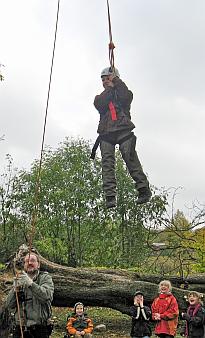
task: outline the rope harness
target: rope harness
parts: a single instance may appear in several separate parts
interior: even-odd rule
[[[130,160],[133,161],[134,159],[135,150],[136,142],[136,137],[133,132],[131,132],[126,136],[124,137],[118,142],[117,143],[112,141],[109,136],[110,135],[100,135],[98,136],[92,149],[90,158],[94,160],[96,155],[96,152],[101,141],[107,142],[110,143],[115,146],[117,144],[121,145],[122,144],[127,141],[127,140],[132,139],[131,141],[130,154]]]

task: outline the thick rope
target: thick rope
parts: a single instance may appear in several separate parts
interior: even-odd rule
[[[108,17],[109,33],[109,40],[110,38],[109,47],[109,57],[110,65],[113,71],[114,69],[114,50],[115,46],[112,40],[112,35],[111,18],[110,13],[109,0],[107,0],[107,5]]]
[[[55,31],[53,47],[50,74],[48,90],[47,97],[46,108],[44,122],[43,132],[41,149],[39,167],[38,167],[36,183],[35,189],[34,206],[34,210],[32,215],[31,228],[31,234],[29,240],[29,255],[32,249],[32,244],[35,233],[35,229],[39,204],[39,197],[41,178],[42,165],[44,146],[45,136],[47,119],[48,111],[49,100],[50,96],[50,92],[52,76],[54,60],[56,41],[58,25],[59,12],[60,4],[60,0],[58,0],[57,13],[56,18]]]

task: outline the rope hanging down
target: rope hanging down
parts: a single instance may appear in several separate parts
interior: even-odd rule
[[[59,12],[60,4],[60,0],[58,0],[55,30],[53,48],[52,54],[52,58],[50,72],[48,90],[47,97],[45,114],[44,121],[42,139],[40,157],[39,166],[38,166],[36,182],[34,196],[34,209],[32,214],[31,223],[31,234],[29,237],[29,255],[30,255],[32,248],[32,244],[35,232],[35,227],[37,219],[38,208],[39,204],[39,196],[41,180],[42,163],[43,157],[44,146],[46,127],[48,111],[49,100],[50,96],[50,92],[52,76],[54,60],[56,41],[58,25]],[[18,293],[17,287],[16,286],[15,292],[17,305],[17,309],[19,321],[21,338],[24,338],[23,327],[20,313],[20,309]],[[17,280],[18,277],[18,273],[16,269],[14,264],[14,273]]]
[[[113,71],[114,69],[114,50],[115,46],[112,40],[112,33],[111,20],[109,4],[109,0],[107,0],[107,5],[108,17],[109,33],[109,40],[110,38],[109,47],[109,57],[110,65]]]
[[[46,108],[44,122],[42,140],[40,158],[39,167],[38,167],[36,183],[35,188],[34,206],[34,210],[32,215],[31,226],[31,234],[29,240],[29,253],[31,252],[33,239],[34,238],[36,221],[37,221],[37,217],[39,202],[40,183],[41,177],[42,165],[44,146],[45,136],[47,119],[48,111],[49,100],[50,96],[50,92],[52,76],[54,60],[56,41],[58,25],[59,12],[60,4],[60,0],[58,0],[57,11],[55,29],[54,41],[53,46],[52,57],[50,73],[48,90],[47,97]]]
[[[19,322],[20,332],[21,338],[24,338],[23,327],[22,319],[21,316],[20,307],[18,291],[17,284],[15,284],[15,293],[17,309],[18,318]],[[16,258],[14,258],[14,267],[13,265],[14,273],[16,278],[15,279],[15,283],[17,282],[18,272],[17,274],[15,263],[16,265]]]

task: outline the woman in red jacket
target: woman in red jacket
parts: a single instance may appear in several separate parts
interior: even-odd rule
[[[176,331],[178,322],[178,317],[179,313],[178,304],[176,299],[172,294],[171,292],[172,288],[170,281],[165,280],[160,282],[159,287],[159,295],[158,297],[154,299],[152,306],[152,315],[153,319],[157,321],[155,328],[155,334],[160,337],[163,338],[172,338],[176,335]]]

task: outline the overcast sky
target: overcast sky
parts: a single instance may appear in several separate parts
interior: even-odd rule
[[[115,65],[119,70],[122,78],[135,95],[131,111],[132,119],[136,126],[135,133],[138,139],[137,146],[139,157],[151,183],[157,187],[182,187],[177,196],[175,206],[187,213],[187,207],[191,207],[192,203],[198,201],[205,205],[204,189],[205,185],[205,158],[204,154],[205,138],[205,0],[110,0],[110,7],[112,22],[113,40],[115,44]],[[2,173],[6,164],[5,156],[8,152],[13,157],[15,168],[29,168],[34,159],[39,158],[53,44],[57,5],[57,0],[0,0],[0,62],[6,66],[1,68],[6,81],[0,83],[0,136],[5,134],[5,140],[0,143],[0,164]],[[106,0],[61,0],[58,31],[45,143],[55,148],[68,136],[81,137],[94,142],[99,118],[98,114],[93,105],[94,96],[102,91],[100,73],[103,68],[109,65],[108,52],[108,28]]]

